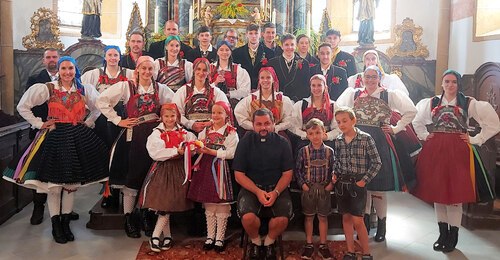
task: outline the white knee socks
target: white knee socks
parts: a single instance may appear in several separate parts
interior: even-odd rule
[[[68,214],[72,212],[73,210],[75,194],[76,190],[63,188],[62,193],[61,212],[63,214]]]
[[[124,214],[131,213],[134,209],[138,190],[133,189],[126,187],[125,186],[122,190],[123,194]]]
[[[153,232],[152,237],[160,237],[162,232],[163,232],[164,237],[171,237],[169,223],[169,215],[167,214],[165,215],[158,215],[158,218],[156,223],[155,228]],[[168,234],[165,233],[165,230],[168,225]]]
[[[58,186],[57,187],[53,187],[49,188],[49,190],[47,198],[47,202],[50,216],[52,217],[61,214],[61,193],[62,187]]]
[[[459,227],[461,223],[463,209],[461,203],[457,204],[446,204],[434,203],[434,206],[436,215],[438,222],[442,222],[447,223],[453,226]]]
[[[386,192],[380,192],[376,191],[378,192],[371,192],[370,191],[373,202],[374,207],[376,211],[378,218],[382,219],[386,217],[387,215],[387,199]]]

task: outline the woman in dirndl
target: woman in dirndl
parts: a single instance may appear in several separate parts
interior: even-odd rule
[[[20,115],[34,127],[40,129],[32,144],[18,161],[17,167],[7,168],[4,172],[4,178],[41,192],[48,193],[48,206],[52,224],[52,234],[55,242],[64,244],[75,239],[69,225],[74,202],[74,195],[78,188],[86,185],[107,180],[108,174],[107,149],[102,140],[98,138],[92,129],[95,120],[99,115],[99,110],[94,106],[98,93],[93,86],[81,84],[80,73],[73,57],[65,56],[58,60],[59,80],[44,84],[35,84],[24,93],[17,107]],[[48,120],[44,122],[33,115],[30,108],[48,102]],[[85,121],[86,113],[86,106],[90,109],[91,113]]]
[[[109,45],[104,48],[104,56],[103,67],[94,69],[86,72],[82,75],[82,84],[89,84],[95,87],[99,93],[101,93],[114,84],[121,81],[126,81],[133,78],[133,70],[120,67],[119,63],[121,55],[120,47],[113,45]],[[108,149],[111,149],[120,131],[120,128],[111,122],[110,123],[102,113],[96,120],[94,129],[96,133],[105,143]],[[109,196],[106,193],[101,202],[101,207],[108,208],[118,209],[119,205],[119,189],[111,188]],[[126,169],[125,163],[114,163],[110,169],[110,176],[112,176],[123,173]],[[123,102],[119,102],[114,108],[118,115],[125,119],[126,117],[125,108],[124,110]],[[120,154],[115,153],[116,161],[126,161],[127,153],[126,149],[118,149]],[[124,140],[122,137],[120,145],[122,147]]]
[[[418,138],[425,141],[416,164],[417,180],[417,185],[413,194],[424,201],[434,204],[440,234],[438,239],[433,245],[433,249],[437,251],[450,252],[454,250],[458,241],[458,232],[462,217],[462,203],[471,203],[491,201],[495,198],[488,175],[479,156],[478,147],[497,134],[500,130],[500,123],[497,113],[489,103],[466,96],[461,92],[461,76],[458,72],[451,70],[444,71],[442,81],[443,95],[421,100],[417,105],[418,112],[413,122]],[[479,123],[481,130],[477,135],[470,137],[467,131],[470,117],[475,119]],[[430,131],[425,127],[430,124]]]
[[[193,64],[184,58],[184,54],[181,50],[181,40],[179,36],[171,35],[165,39],[165,56],[161,58],[156,59],[154,63],[154,70],[153,77],[158,82],[166,85],[172,89],[175,92],[192,78],[193,70]]]
[[[293,104],[289,97],[285,96],[282,92],[279,91],[279,84],[277,75],[272,67],[262,67],[259,72],[258,90],[252,93],[248,96],[242,99],[236,106],[234,112],[238,124],[244,132],[253,130],[252,116],[255,111],[261,108],[268,108],[273,114],[275,121],[275,132],[283,136],[288,140],[290,140],[286,131],[293,127],[294,120],[292,116]],[[242,132],[240,136],[245,135]]]
[[[230,203],[234,202],[231,172],[227,160],[233,159],[234,155],[239,139],[232,122],[232,113],[229,102],[219,101],[213,104],[211,118],[214,123],[199,133],[198,139],[204,142],[204,147],[198,149],[199,156],[193,167],[193,173],[190,186],[189,187],[188,198],[193,201],[202,203],[205,209],[205,213],[207,226],[207,239],[204,244],[203,249],[208,250],[213,249],[218,252],[224,251],[225,234],[228,220],[231,208]]]
[[[127,236],[134,238],[140,238],[140,233],[139,224],[136,220],[136,214],[132,214],[136,204],[136,198],[151,165],[153,161],[149,156],[146,147],[147,138],[158,124],[161,105],[170,102],[173,95],[173,91],[165,85],[158,83],[153,80],[153,68],[154,60],[148,56],[141,56],[137,61],[137,65],[134,74],[134,81],[123,81],[117,83],[101,93],[97,101],[97,106],[109,121],[122,128],[119,138],[124,135],[127,143],[128,153],[127,162],[118,162],[127,165],[126,171],[115,176],[111,176],[110,181],[111,186],[117,185],[122,188],[123,198],[123,208],[125,215],[125,224],[124,228]],[[154,226],[153,222],[154,214],[144,210],[142,214],[143,225],[146,235],[151,235],[153,231]],[[127,118],[125,119],[118,115],[114,108],[122,100],[126,107]],[[112,147],[111,161],[112,159],[114,164],[113,150],[120,148],[118,147]]]
[[[374,239],[377,243],[385,240],[386,230],[387,202],[386,191],[407,191],[415,186],[415,172],[408,151],[401,149],[397,139],[397,134],[407,129],[417,112],[415,106],[409,97],[402,92],[386,89],[381,84],[382,73],[377,66],[372,65],[366,68],[363,74],[364,89],[347,88],[337,101],[337,106],[343,106],[352,107],[356,114],[357,122],[357,127],[361,130],[370,134],[374,140],[382,160],[382,167],[378,174],[367,186],[368,191],[367,198],[372,198],[374,207],[378,218],[377,229]],[[370,225],[371,199],[367,199],[364,220],[368,232]],[[397,111],[401,114],[401,118],[395,124],[390,122],[393,111]]]

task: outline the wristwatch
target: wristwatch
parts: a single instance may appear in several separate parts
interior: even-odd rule
[[[280,196],[280,192],[276,189],[273,191],[277,193],[277,196]]]

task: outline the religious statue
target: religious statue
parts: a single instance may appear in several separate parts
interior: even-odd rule
[[[212,18],[213,20],[213,15],[211,9],[211,7],[210,6],[206,6],[204,14],[204,23],[205,25],[210,27],[211,26]]]
[[[261,24],[262,21],[260,11],[258,7],[255,7],[253,10],[252,15],[251,13],[252,20],[253,18],[253,23],[257,24]]]
[[[84,0],[82,10],[83,17],[81,33],[82,37],[89,38],[98,38],[102,36],[101,31],[101,25],[100,20],[102,0]]]
[[[361,45],[373,45],[374,41],[374,27],[375,9],[378,4],[379,0],[354,0],[355,2],[359,1],[359,6],[357,19],[360,21],[360,25],[358,35],[358,43]]]

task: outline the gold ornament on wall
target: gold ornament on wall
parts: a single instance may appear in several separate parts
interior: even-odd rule
[[[56,14],[51,10],[47,8],[39,8],[33,15],[31,18],[31,34],[23,37],[22,42],[23,46],[28,50],[33,49],[40,49],[53,48],[62,50],[64,47],[60,40],[59,20]]]
[[[141,17],[140,11],[137,2],[133,2],[133,7],[129,21],[128,27],[126,33],[126,38],[127,40],[125,45],[126,49],[126,53],[128,53],[129,49],[129,44],[128,44],[130,37],[131,33],[137,31],[144,33],[144,28]],[[146,37],[144,34],[144,39],[145,41]]]
[[[403,23],[395,26],[394,30],[396,37],[395,44],[391,47],[387,49],[387,53],[390,58],[395,56],[402,57],[428,58],[429,52],[426,46],[422,44],[421,40],[423,33],[423,28],[420,26],[414,24],[413,20],[407,17],[403,21]]]

